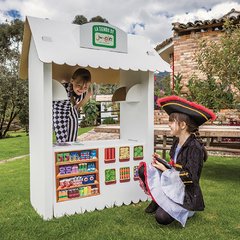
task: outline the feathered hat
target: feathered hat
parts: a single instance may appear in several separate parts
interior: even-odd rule
[[[167,113],[169,115],[172,113],[182,113],[187,115],[199,126],[211,119],[211,120],[215,120],[216,116],[212,111],[201,105],[187,100],[177,96],[169,96],[167,97],[160,98],[157,100],[157,104],[163,108]]]

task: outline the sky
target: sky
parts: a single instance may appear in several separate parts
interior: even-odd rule
[[[214,18],[220,18],[234,8],[236,11],[240,11],[240,0],[159,0],[74,0],[0,0],[0,23],[17,18],[24,20],[26,16],[40,17],[63,22],[72,22],[76,15],[83,15],[89,20],[94,17],[99,15],[107,19],[109,23],[129,33],[134,34],[141,35],[149,38],[153,47],[157,45],[173,35],[172,28],[172,22],[178,22],[183,23],[192,22],[199,20],[210,20]]]

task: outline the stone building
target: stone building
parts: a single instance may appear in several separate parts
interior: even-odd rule
[[[163,42],[155,47],[159,54],[165,61],[171,65],[172,73],[172,81],[171,85],[174,90],[174,85],[173,76],[179,73],[182,75],[182,85],[183,83],[182,93],[187,93],[187,88],[186,86],[192,74],[194,73],[199,76],[202,76],[198,69],[196,61],[194,61],[194,56],[198,48],[199,40],[218,41],[223,33],[223,25],[227,18],[236,23],[240,23],[240,12],[236,11],[233,9],[228,13],[219,19],[205,20],[203,21],[199,20],[185,24],[177,22],[172,23],[173,27],[173,37],[167,39]]]

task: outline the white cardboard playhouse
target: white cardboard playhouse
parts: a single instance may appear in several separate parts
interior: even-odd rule
[[[106,207],[118,206],[137,202],[147,200],[147,197],[139,186],[136,169],[140,161],[151,161],[151,156],[153,152],[153,138],[154,130],[153,107],[154,71],[161,70],[163,65],[162,60],[146,39],[140,36],[130,35],[111,25],[103,23],[90,23],[82,25],[69,24],[31,17],[27,17],[25,24],[23,46],[20,70],[20,78],[29,80],[30,142],[30,192],[31,204],[44,219],[49,219],[67,214],[82,213],[86,211],[100,210]],[[52,105],[54,89],[53,79],[58,81],[70,79],[73,72],[80,67],[87,68],[91,73],[93,82],[100,83],[119,83],[119,88],[113,95],[113,101],[121,101],[120,110],[120,140],[95,141],[83,142],[81,144],[71,143],[67,146],[54,146],[52,136]]]

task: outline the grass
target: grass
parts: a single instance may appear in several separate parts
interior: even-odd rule
[[[120,239],[127,240],[152,240],[159,239],[178,240],[205,239],[230,240],[239,239],[240,233],[240,224],[239,220],[240,204],[240,158],[218,157],[210,157],[204,166],[201,183],[202,188],[205,198],[206,208],[204,212],[199,212],[192,218],[188,220],[185,228],[182,228],[179,223],[173,223],[167,226],[161,226],[156,223],[154,217],[144,213],[144,209],[147,205],[146,202],[108,209],[82,214],[70,216],[66,216],[48,221],[43,221],[30,205],[29,196],[29,157],[25,157],[19,160],[0,164],[0,187],[1,191],[0,198],[0,240],[40,240],[65,240],[77,239],[90,240],[94,239],[101,240],[116,240]]]
[[[1,148],[0,155],[0,160],[8,159],[11,158],[24,155],[29,154],[29,136],[27,136],[25,132],[20,132],[22,131],[18,132],[10,132],[8,135],[8,137],[0,140],[0,150]]]
[[[8,137],[3,139],[0,139],[0,150],[1,148],[0,155],[0,161],[3,160],[13,158],[15,157],[29,154],[29,136],[27,136],[25,132],[19,131],[21,132],[9,132]],[[93,127],[89,127],[85,128],[79,128],[78,131],[78,135],[80,135],[89,131],[93,129]]]

